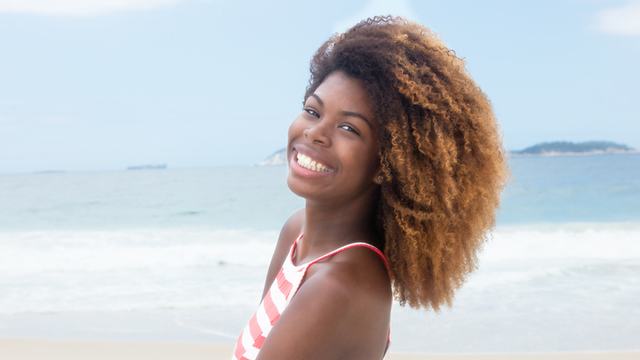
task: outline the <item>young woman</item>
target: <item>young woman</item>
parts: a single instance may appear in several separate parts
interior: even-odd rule
[[[288,187],[306,200],[305,208],[294,213],[283,226],[267,275],[262,301],[237,340],[233,359],[382,359],[390,341],[390,310],[394,298],[402,305],[438,310],[443,303],[451,306],[455,291],[476,265],[476,254],[483,242],[485,232],[494,226],[499,197],[508,175],[506,159],[489,101],[465,71],[463,62],[422,26],[396,17],[375,17],[361,22],[344,33],[333,36],[318,49],[311,62],[311,77],[304,98],[302,111],[289,127],[287,153],[289,162]]]

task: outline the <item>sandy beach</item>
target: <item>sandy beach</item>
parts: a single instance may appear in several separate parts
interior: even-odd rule
[[[67,360],[86,359],[99,360],[104,359],[135,360],[142,359],[170,360],[230,359],[232,344],[185,343],[173,342],[88,341],[13,339],[0,340],[0,359],[15,360],[34,360],[38,359]],[[490,354],[417,354],[391,353],[384,359],[389,360],[417,360],[421,359],[444,360],[461,360],[465,359],[488,360],[517,360],[521,359],[566,360],[621,360],[640,359],[640,351],[635,352],[569,352],[547,353],[512,353]]]

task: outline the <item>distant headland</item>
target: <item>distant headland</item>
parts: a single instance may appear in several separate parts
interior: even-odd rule
[[[513,150],[509,151],[509,155],[522,156],[582,156],[608,154],[639,154],[640,151],[626,145],[608,141],[591,141],[579,142],[557,141],[545,142],[535,144],[521,150]],[[273,153],[260,162],[255,165],[259,166],[284,165],[287,163],[286,154],[286,148],[282,148]]]
[[[511,154],[518,155],[556,156],[581,155],[621,154],[640,153],[639,151],[626,145],[608,141],[589,141],[581,142],[556,141],[552,142],[547,142],[539,143],[521,150],[510,151]]]
[[[286,165],[285,164],[287,163],[286,156],[286,148],[283,148],[276,151],[257,164],[255,165],[260,166]]]

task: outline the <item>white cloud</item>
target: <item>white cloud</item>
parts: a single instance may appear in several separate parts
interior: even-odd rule
[[[155,8],[171,6],[183,0],[0,0],[0,13],[23,13],[56,16],[91,16],[109,14],[115,12],[125,11],[146,10]]]
[[[625,5],[613,8],[605,9],[598,14],[596,18],[597,22],[596,24],[599,30],[610,34],[632,36],[640,36],[640,2],[630,2]]]
[[[417,17],[412,9],[408,0],[370,0],[360,11],[355,14],[336,23],[334,27],[334,32],[343,32],[360,21],[373,16],[380,15],[378,16],[388,15],[401,16],[407,19],[415,21]]]

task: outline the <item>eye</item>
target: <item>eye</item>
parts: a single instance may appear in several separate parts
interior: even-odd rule
[[[340,125],[341,128],[346,128],[351,129],[346,131],[352,132],[358,135],[359,135],[358,130],[357,132],[354,128],[347,124]]]
[[[308,114],[314,117],[319,118],[319,113],[314,110],[310,108],[303,108],[303,112],[304,111]]]

